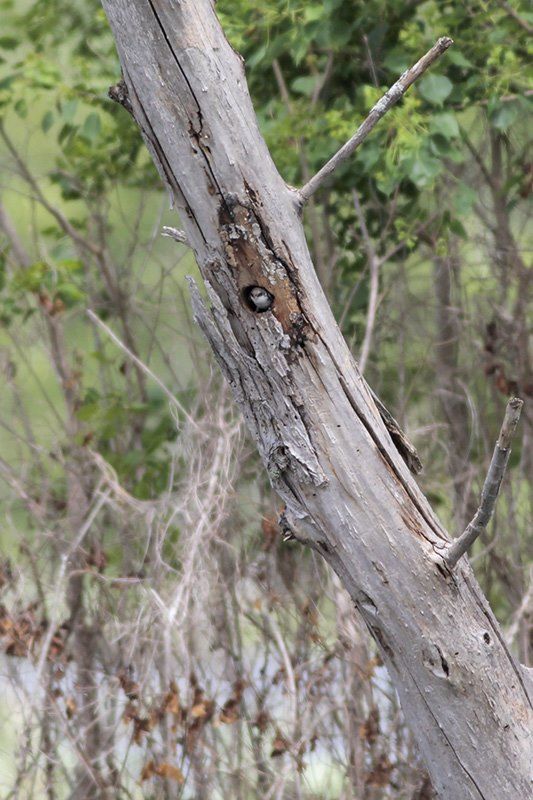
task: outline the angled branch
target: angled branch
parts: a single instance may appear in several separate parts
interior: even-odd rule
[[[157,384],[174,407],[185,416],[190,423],[197,429],[197,424],[187,411],[158,376],[134,353],[122,342],[119,338],[97,315],[93,310],[87,309],[86,314],[93,323],[101,328],[107,335],[143,373],[153,380]]]
[[[17,265],[24,268],[28,268],[31,263],[31,259],[15,227],[2,202],[0,200],[0,228],[4,233],[9,244]]]
[[[51,204],[41,190],[36,180],[26,165],[23,159],[5,130],[2,122],[0,120],[0,137],[4,142],[8,150],[11,154],[18,168],[21,177],[26,181],[33,191],[35,199],[42,205],[57,222],[60,228],[79,246],[94,255],[101,255],[100,249],[82,236],[78,232],[60,210]]]
[[[299,192],[301,204],[304,205],[308,200],[325,182],[334,171],[351,156],[389,109],[396,104],[414,82],[454,43],[450,37],[442,37],[436,43],[417,63],[405,72],[398,80],[373,107],[364,121],[359,127],[354,135],[308,182]]]
[[[500,4],[513,19],[525,30],[530,34],[533,33],[533,26],[513,8],[510,2],[506,2],[506,0],[502,0]]]
[[[520,398],[514,397],[509,400],[500,432],[492,457],[488,472],[483,486],[479,508],[463,533],[449,545],[444,554],[444,558],[449,568],[453,569],[459,560],[466,552],[480,535],[485,531],[493,513],[502,480],[504,476],[511,450],[510,446],[513,435],[519,420],[523,402]]]

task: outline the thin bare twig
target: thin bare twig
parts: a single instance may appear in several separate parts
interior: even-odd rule
[[[402,74],[398,80],[374,106],[364,121],[359,127],[353,137],[341,147],[339,151],[311,178],[299,192],[299,197],[302,207],[309,199],[325,182],[334,171],[351,156],[389,109],[398,102],[412,84],[454,43],[450,37],[442,37],[436,43],[415,65]]]
[[[513,644],[520,630],[521,623],[528,618],[533,621],[533,565],[530,569],[529,583],[525,593],[519,605],[514,612],[509,626],[505,634],[506,643],[510,646]]]
[[[464,129],[461,129],[461,137],[479,167],[485,181],[492,190],[496,190],[497,188],[493,175],[489,171],[479,152],[476,149],[470,140]]]
[[[485,531],[493,513],[501,484],[509,460],[511,440],[519,420],[523,402],[520,398],[514,397],[509,400],[502,425],[482,491],[480,505],[474,517],[465,530],[445,551],[444,558],[449,568],[453,569],[459,560],[467,551],[479,536]]]
[[[366,223],[363,211],[356,191],[352,190],[353,201],[365,247],[370,271],[370,289],[365,332],[359,358],[359,368],[362,374],[364,373],[370,352],[375,321],[378,302],[379,280],[379,261],[371,238]]]
[[[373,59],[371,49],[369,43],[368,37],[365,33],[363,36],[363,40],[367,54],[368,62],[373,82],[375,87],[379,86],[377,75]]]
[[[93,323],[99,326],[113,341],[139,368],[143,372],[155,382],[156,382],[168,399],[186,418],[194,427],[197,427],[196,423],[183,406],[155,373],[136,355],[122,342],[119,338],[91,309],[87,309],[86,313]]]
[[[311,232],[313,256],[319,278],[323,286],[327,284],[328,273],[324,259],[322,242],[323,236],[319,222],[316,206],[312,199],[307,208]],[[294,114],[294,109],[286,82],[278,60],[274,58],[272,66],[274,74],[282,100],[290,117]],[[311,179],[304,138],[300,136],[294,139],[300,163],[302,179],[306,183]],[[319,90],[321,91],[325,82],[329,77],[329,73],[332,67],[333,61],[328,58],[328,65],[321,81]],[[315,106],[318,101],[319,94],[313,93],[311,100],[311,107]]]
[[[6,131],[2,123],[0,121],[0,136],[4,142],[8,150],[12,155],[21,176],[31,188],[37,201],[42,205],[57,222],[61,229],[80,247],[94,255],[100,255],[99,248],[79,234],[62,212],[50,203],[41,190],[37,181],[28,168]]]
[[[368,261],[364,266],[364,267],[357,281],[353,285],[344,304],[341,314],[338,321],[338,324],[342,331],[348,312],[350,311],[351,305],[356,294],[367,274],[368,268]]]
[[[352,287],[344,304],[338,323],[339,327],[342,329],[344,322],[349,311],[354,297],[362,282],[366,277],[369,264],[369,258],[367,258],[367,262],[358,280]],[[406,247],[406,242],[402,239],[389,248],[386,252],[379,256],[376,255],[376,264],[378,272],[380,268],[396,255],[399,251]],[[424,230],[432,224],[438,216],[434,214],[413,231],[412,236],[415,237],[423,234]],[[380,241],[385,240],[383,229],[380,235]],[[359,367],[361,371],[361,364],[359,361]]]
[[[4,233],[11,247],[12,252],[18,265],[24,268],[28,268],[31,263],[30,257],[19,236],[17,231],[10,218],[3,204],[0,201],[0,228]]]
[[[314,107],[317,103],[320,97],[322,91],[329,80],[333,71],[334,57],[333,51],[329,51],[328,53],[326,65],[324,71],[320,76],[313,91],[311,99],[311,107]]]
[[[278,59],[273,59],[272,67],[274,74],[282,100],[286,106],[289,113],[293,114],[293,109],[289,93]]]
[[[533,33],[533,26],[512,7],[511,3],[502,0],[500,4],[505,11],[529,34]]]
[[[61,555],[61,564],[59,572],[55,579],[55,595],[49,605],[52,610],[52,615],[50,620],[46,637],[44,638],[39,659],[36,665],[36,672],[37,682],[40,682],[53,638],[57,631],[61,609],[60,597],[64,587],[64,582],[71,557],[81,545],[85,537],[108,498],[110,491],[109,489],[101,494],[95,502],[90,512],[80,528],[74,541],[69,544],[68,549]]]

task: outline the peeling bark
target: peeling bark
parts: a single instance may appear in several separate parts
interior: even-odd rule
[[[192,285],[194,313],[241,408],[273,485],[287,505],[287,519],[298,539],[322,553],[344,583],[380,649],[400,697],[403,709],[440,797],[449,800],[499,800],[528,796],[530,706],[520,669],[508,651],[497,624],[464,558],[453,575],[445,567],[440,553],[449,540],[390,437],[371,394],[340,333],[314,271],[301,224],[297,193],[283,182],[260,135],[246,85],[242,60],[226,42],[210,0],[103,0],[117,43],[129,107],[172,197],[205,282],[208,303]],[[271,310],[255,313],[246,300],[246,288],[253,285],[265,287],[275,298]]]

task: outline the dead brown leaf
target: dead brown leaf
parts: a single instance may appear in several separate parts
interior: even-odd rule
[[[164,762],[155,767],[155,771],[158,776],[166,778],[171,779],[181,784],[184,782],[184,778],[183,774],[179,768],[174,765]]]
[[[289,748],[289,742],[278,730],[272,745],[272,749],[270,755],[271,758],[278,757],[285,753]]]

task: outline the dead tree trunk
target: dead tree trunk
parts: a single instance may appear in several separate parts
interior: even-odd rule
[[[287,505],[287,518],[297,538],[323,555],[340,577],[376,641],[399,694],[403,709],[440,797],[449,800],[514,800],[528,796],[530,701],[526,690],[525,675],[509,653],[497,624],[464,558],[452,572],[440,556],[449,539],[396,449],[333,317],[311,263],[301,221],[301,196],[281,179],[259,132],[247,88],[242,60],[227,43],[210,0],[103,0],[116,41],[125,80],[113,92],[133,115],[176,206],[206,285],[209,309],[192,286],[194,312],[238,401],[274,486]],[[266,288],[266,310],[257,310],[249,288]]]

